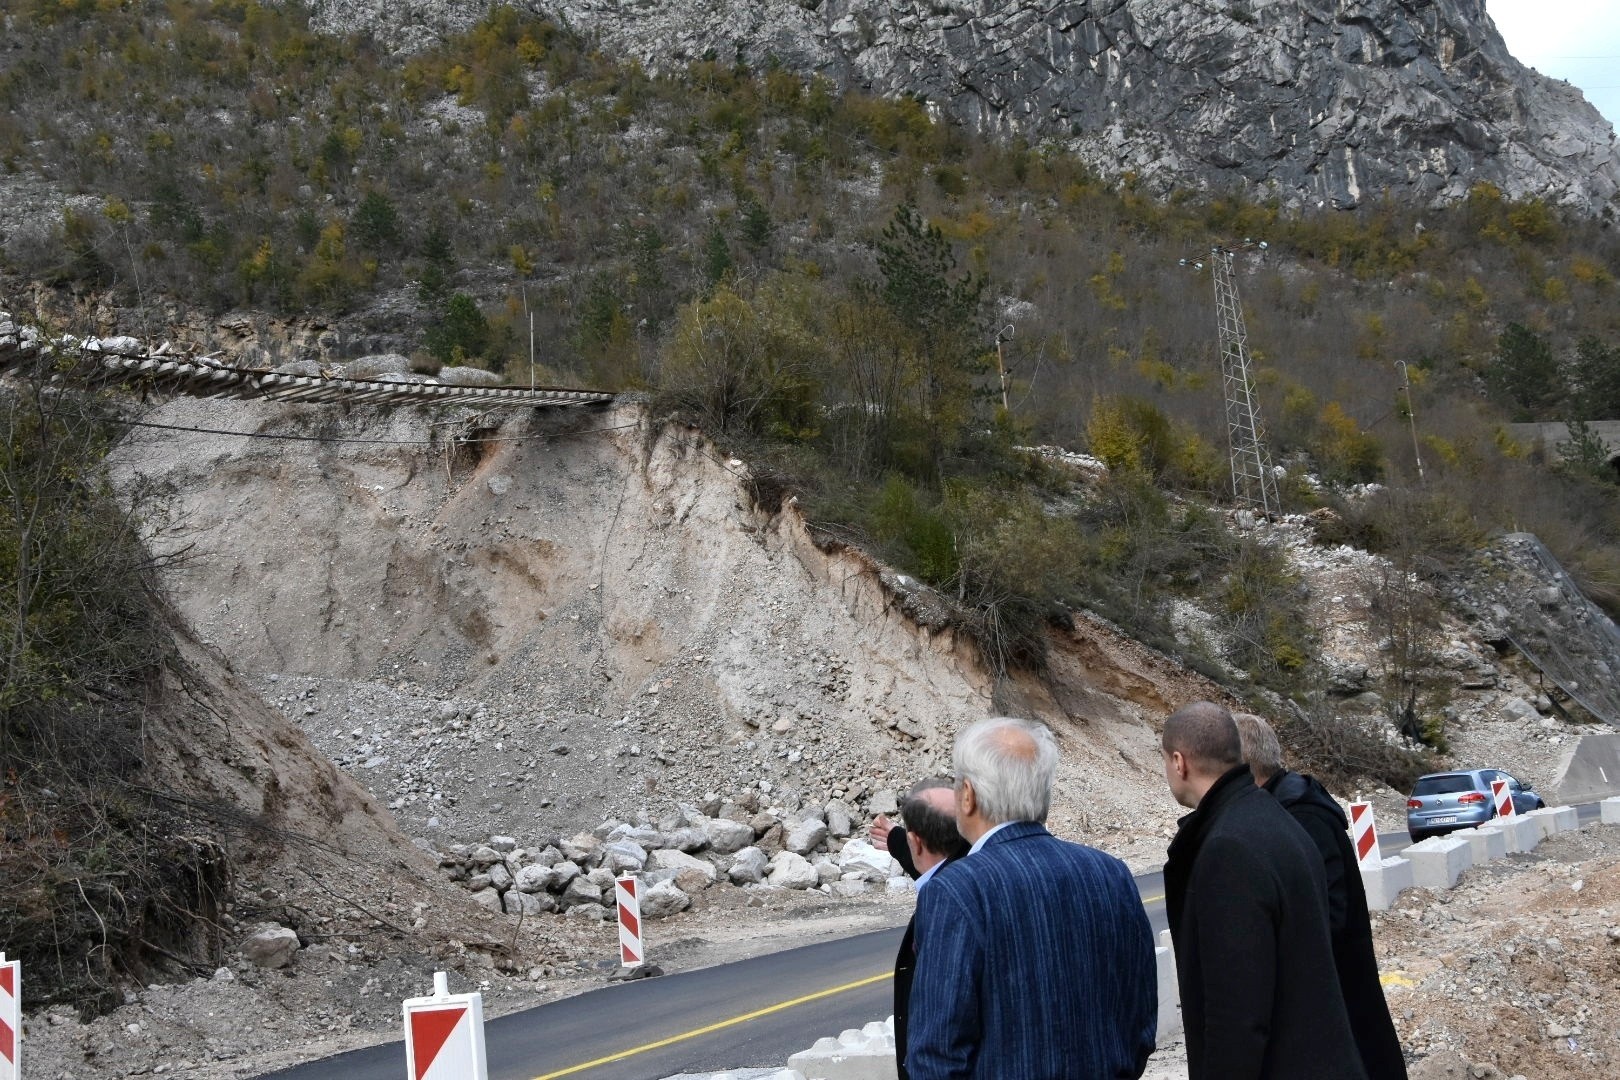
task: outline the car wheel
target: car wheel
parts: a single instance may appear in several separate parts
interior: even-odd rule
[[[1545,808],[1545,804],[1541,799],[1537,799],[1534,809],[1541,809]]]

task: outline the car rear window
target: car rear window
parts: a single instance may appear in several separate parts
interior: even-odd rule
[[[1467,791],[1473,788],[1473,780],[1467,774],[1450,774],[1425,777],[1418,780],[1413,795],[1433,795]]]

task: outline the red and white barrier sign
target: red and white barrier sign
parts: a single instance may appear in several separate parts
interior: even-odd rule
[[[449,995],[446,973],[435,972],[434,996],[406,1000],[403,1004],[408,1080],[488,1080],[483,1024],[481,993]]]
[[[1369,868],[1378,868],[1382,862],[1378,838],[1375,826],[1372,804],[1366,802],[1352,802],[1350,806],[1351,832],[1359,866]]]
[[[1502,817],[1514,816],[1517,812],[1507,782],[1499,780],[1492,780],[1491,784],[1497,816]]]
[[[637,879],[631,875],[616,879],[616,892],[621,960],[621,965],[627,968],[641,966],[645,961],[645,952],[642,933]]]
[[[4,953],[0,951],[0,1080],[17,1080],[20,1075],[21,1013],[21,985],[20,962],[16,961],[7,962]]]

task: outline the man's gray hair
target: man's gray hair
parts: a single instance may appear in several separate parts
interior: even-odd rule
[[[1257,781],[1262,783],[1284,770],[1280,745],[1274,730],[1262,717],[1251,713],[1233,712],[1233,717],[1238,729],[1244,762],[1249,765]]]
[[[959,733],[954,743],[953,762],[958,784],[965,780],[971,781],[981,815],[992,825],[1016,821],[1044,822],[1049,812],[1059,754],[1054,736],[1044,725],[1021,719],[1000,717],[977,721]]]

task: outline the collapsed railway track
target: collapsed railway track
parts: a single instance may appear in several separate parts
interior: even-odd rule
[[[558,406],[604,405],[613,402],[615,394],[602,391],[553,387],[461,384],[403,377],[357,378],[235,367],[206,356],[191,357],[147,350],[131,338],[59,342],[46,346],[0,313],[0,374],[36,373],[62,384],[92,389],[117,384],[137,392],[216,399],[268,400],[317,404],[462,404]]]

